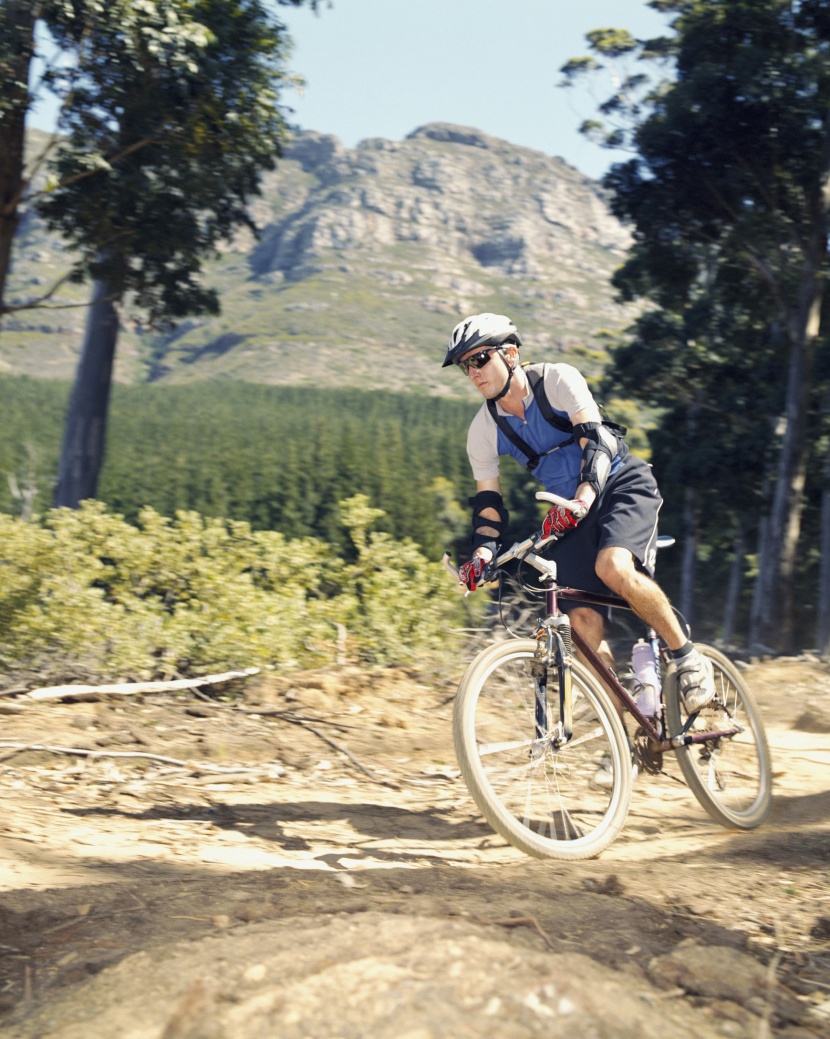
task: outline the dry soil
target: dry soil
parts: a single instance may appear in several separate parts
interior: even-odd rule
[[[671,768],[666,776],[639,775],[625,832],[600,859],[578,864],[533,860],[508,846],[482,822],[459,777],[451,745],[453,679],[397,670],[368,672],[345,668],[281,677],[260,677],[203,691],[41,702],[10,690],[0,699],[3,727],[0,755],[4,800],[0,857],[0,1035],[13,1039],[305,1039],[491,1037],[785,1037],[830,1036],[830,667],[807,657],[749,663],[743,673],[762,705],[774,755],[775,799],[770,819],[756,832],[728,832],[709,819]]]

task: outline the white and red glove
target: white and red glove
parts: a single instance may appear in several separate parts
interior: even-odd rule
[[[543,522],[542,533],[545,538],[560,537],[576,527],[587,512],[589,507],[583,499],[575,499],[573,503],[582,506],[582,512],[576,514],[569,509],[559,505],[553,505],[549,510]]]
[[[494,562],[480,557],[475,557],[458,568],[458,576],[459,582],[465,585],[470,592],[475,591],[478,586],[491,580],[494,575],[496,568]]]

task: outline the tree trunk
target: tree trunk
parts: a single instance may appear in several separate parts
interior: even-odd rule
[[[683,514],[683,546],[682,555],[679,610],[691,629],[694,623],[695,605],[696,566],[698,546],[698,491],[691,486],[687,486],[684,491]],[[698,436],[700,404],[696,402],[688,407],[685,415],[687,436],[690,443],[694,443]]]
[[[25,186],[24,177],[25,121],[29,103],[27,86],[30,66],[34,50],[34,27],[39,5],[29,0],[4,0],[3,4],[7,37],[2,45],[4,52],[4,64],[10,74],[0,86],[0,231],[0,317],[4,314],[5,289],[10,268],[12,247],[19,220],[19,209]]]
[[[806,316],[797,321],[791,341],[786,398],[785,427],[778,464],[776,481],[764,556],[760,560],[758,579],[760,586],[759,642],[781,651],[792,651],[795,647],[795,620],[794,579],[797,547],[801,524],[806,464],[807,420],[815,345],[820,329],[821,290],[814,271],[805,277],[802,298],[807,297],[810,286],[813,294],[802,311]]]
[[[768,565],[769,554],[768,543],[769,521],[768,516],[762,516],[759,523],[757,538],[757,551],[758,569],[753,590],[748,639],[748,645],[751,650],[763,651],[767,648],[762,645],[761,638],[764,589],[768,583],[763,579],[764,570]]]
[[[698,493],[695,488],[686,488],[684,496],[683,525],[683,548],[679,610],[691,628],[694,622],[695,602],[696,565],[698,540],[698,515],[697,511]]]
[[[104,457],[106,430],[113,364],[119,328],[118,314],[114,303],[108,294],[107,284],[100,281],[95,283],[87,321],[82,352],[68,409],[54,503],[56,507],[77,508],[83,500],[95,497]]]
[[[743,530],[739,525],[736,531],[733,553],[733,558],[729,577],[721,638],[723,645],[728,647],[731,643],[734,633],[742,583],[743,571],[746,552],[746,542]]]
[[[817,629],[817,648],[821,659],[826,660],[830,655],[830,446],[828,446],[824,467],[824,488],[822,493],[821,516],[820,551]]]

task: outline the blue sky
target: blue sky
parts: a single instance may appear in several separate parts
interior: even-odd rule
[[[400,140],[423,123],[438,121],[457,123],[563,158],[591,177],[600,177],[611,162],[623,158],[588,142],[577,132],[582,120],[596,115],[597,102],[609,94],[608,84],[596,84],[594,97],[587,89],[559,89],[560,68],[569,58],[588,53],[584,35],[593,28],[624,27],[641,39],[664,32],[668,19],[647,7],[645,0],[334,0],[331,9],[323,1],[317,16],[307,9],[277,8],[295,42],[290,68],[307,80],[303,95],[287,94],[283,100],[294,110],[293,120],[304,128],[334,134],[349,148],[368,136]]]
[[[292,121],[301,127],[335,135],[349,148],[369,136],[399,140],[424,123],[440,121],[474,127],[494,136],[562,158],[595,179],[623,155],[608,152],[586,140],[577,130],[584,119],[596,116],[598,103],[610,94],[610,83],[598,80],[590,87],[560,89],[560,68],[569,58],[588,53],[584,34],[596,28],[627,28],[635,37],[646,38],[664,32],[668,20],[648,7],[645,0],[332,0],[331,8],[322,0],[317,15],[306,8],[275,7],[295,43],[289,67],[306,81],[302,93],[285,91],[282,101],[293,110]],[[54,107],[43,103],[30,114],[30,125],[49,130],[55,117]]]

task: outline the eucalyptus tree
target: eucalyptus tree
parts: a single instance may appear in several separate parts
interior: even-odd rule
[[[627,57],[665,62],[663,78],[646,84],[642,72],[623,76],[602,109],[604,121],[593,121],[584,128],[614,146],[630,144],[635,157],[613,166],[606,179],[615,213],[634,225],[634,247],[628,270],[664,289],[668,281],[681,314],[699,290],[726,306],[722,339],[730,337],[730,326],[755,333],[742,339],[748,362],[743,368],[750,385],[761,386],[754,374],[752,355],[776,346],[783,392],[780,415],[770,416],[764,439],[778,450],[757,583],[759,609],[754,639],[784,649],[792,639],[794,578],[814,415],[813,371],[816,349],[820,349],[830,225],[830,4],[825,0],[654,0],[648,5],[671,16],[670,30],[657,40],[637,41],[624,32],[605,30],[589,35],[593,56],[569,63],[564,70],[568,78]],[[734,473],[733,462],[725,450],[722,471]],[[702,362],[710,364],[710,350],[704,339]],[[756,312],[748,315],[746,301],[750,300]]]
[[[16,48],[25,53],[4,96],[2,135],[16,131],[21,113],[31,102],[26,81],[38,18],[71,61],[51,74],[50,86],[61,96],[60,139],[50,172],[54,188],[38,204],[43,217],[81,257],[71,275],[77,281],[92,279],[93,289],[83,348],[67,417],[55,504],[73,506],[95,494],[103,454],[110,383],[120,321],[119,306],[126,298],[147,327],[161,326],[189,313],[218,311],[218,297],[198,279],[205,258],[240,225],[251,225],[246,203],[259,191],[259,174],[273,167],[286,137],[286,114],[278,100],[286,79],[287,31],[264,0],[63,0],[25,4],[3,0],[0,18],[16,28]],[[20,183],[12,186],[4,215],[14,224],[14,203],[21,198]],[[274,0],[279,4],[300,6],[305,0]],[[0,58],[11,59],[6,44]]]
[[[46,9],[56,6],[35,0],[0,0],[0,318],[7,310],[4,291],[10,269],[12,250],[28,182],[25,160],[26,118],[32,99],[29,82],[31,68],[35,53],[35,27]]]

